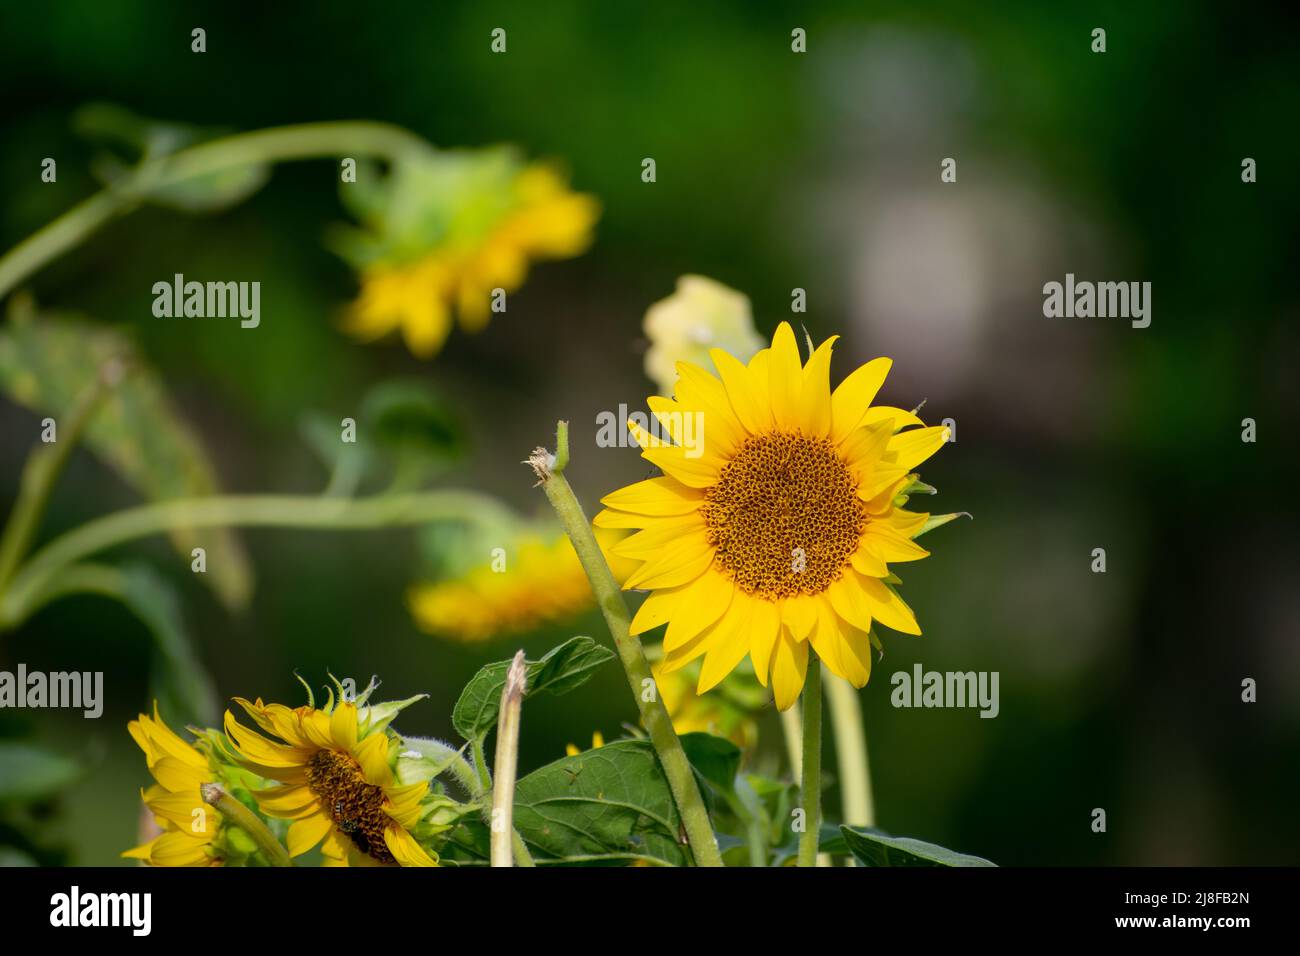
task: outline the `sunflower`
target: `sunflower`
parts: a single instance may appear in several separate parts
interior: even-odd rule
[[[711,690],[748,655],[760,682],[771,685],[779,709],[789,709],[803,689],[810,647],[833,672],[861,688],[869,679],[875,623],[909,634],[921,633],[914,614],[895,589],[888,563],[919,560],[929,554],[911,540],[925,526],[928,515],[903,509],[905,488],[916,479],[911,470],[936,452],[948,437],[946,427],[924,427],[917,415],[898,408],[871,406],[892,363],[881,357],[855,370],[832,394],[828,383],[833,337],[817,348],[803,366],[791,326],[782,322],[771,343],[745,364],[718,348],[710,353],[721,379],[690,363],[679,363],[675,399],[651,397],[647,405],[678,444],[658,440],[634,423],[630,425],[645,458],[664,473],[609,494],[594,524],[607,528],[638,529],[612,548],[615,555],[640,563],[622,587],[651,591],[633,619],[631,632],[638,635],[666,622],[663,667],[671,673],[703,655],[698,692]],[[703,424],[703,441],[681,443],[686,415]]]
[[[217,775],[211,768],[207,754],[172,731],[159,717],[155,701],[153,718],[143,714],[128,723],[128,731],[145,755],[148,768],[157,783],[142,792],[142,798],[162,833],[153,839],[121,854],[124,858],[137,859],[156,866],[181,867],[222,865],[223,860],[215,842],[222,820],[220,813],[202,800],[200,785],[214,781]]]
[[[709,362],[708,350],[713,347],[720,348],[742,360],[747,360],[767,343],[755,330],[748,296],[706,277],[695,275],[686,275],[679,278],[673,294],[651,305],[645,314],[643,327],[650,346],[645,355],[644,367],[647,375],[657,386],[661,395],[671,395],[677,378],[677,362],[688,361],[704,367]]]
[[[345,330],[367,342],[399,330],[412,354],[425,359],[439,352],[453,324],[453,307],[464,330],[477,332],[487,325],[494,289],[512,292],[523,284],[531,260],[568,258],[581,254],[590,245],[592,228],[600,212],[594,196],[570,192],[563,176],[548,164],[534,164],[504,171],[505,181],[436,179],[435,191],[452,193],[451,197],[432,196],[430,218],[438,236],[413,255],[409,252],[412,240],[396,242],[397,250],[365,265],[360,271],[361,291],[346,313]],[[493,156],[483,162],[496,168]],[[462,205],[446,208],[448,202]]]
[[[286,836],[290,857],[297,857],[321,843],[326,865],[376,865],[437,866],[437,862],[409,832],[421,818],[421,801],[428,789],[428,781],[400,786],[389,763],[389,740],[385,721],[362,720],[357,704],[332,697],[324,710],[309,705],[296,708],[235,698],[260,728],[279,740],[271,740],[237,722],[230,710],[225,714],[225,731],[237,758],[247,768],[282,785],[251,792],[260,807],[267,815],[293,821]]]
[[[566,621],[589,609],[594,604],[588,580],[566,535],[524,534],[515,542],[506,564],[486,562],[451,580],[416,585],[410,589],[407,601],[416,624],[427,632],[470,642],[482,641],[499,635],[527,632],[547,623]]]

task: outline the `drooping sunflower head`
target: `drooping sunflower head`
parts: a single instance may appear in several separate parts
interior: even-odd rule
[[[200,787],[217,779],[218,774],[211,764],[208,751],[181,738],[160,719],[155,702],[153,717],[143,714],[128,723],[128,731],[145,755],[148,768],[156,783],[142,792],[142,798],[161,833],[143,844],[122,853],[122,857],[144,861],[150,865],[172,867],[214,866],[223,864],[224,855],[217,839],[222,825],[221,815],[201,798]]]
[[[914,614],[898,594],[888,563],[918,560],[929,553],[913,542],[930,516],[904,509],[916,466],[936,452],[948,436],[944,427],[926,427],[911,411],[872,404],[892,363],[883,357],[858,368],[832,392],[828,381],[833,337],[814,350],[804,365],[791,326],[782,322],[771,343],[745,364],[718,348],[710,353],[720,378],[691,363],[680,362],[674,399],[652,397],[647,401],[668,441],[631,424],[644,456],[664,474],[624,488],[602,499],[606,508],[594,521],[599,527],[636,530],[612,548],[614,554],[640,563],[623,587],[651,591],[631,624],[637,634],[666,623],[663,666],[669,672],[703,656],[698,692],[713,688],[747,656],[783,711],[794,703],[804,683],[810,647],[833,672],[862,687],[869,679],[875,623],[909,634],[920,634]]]
[[[325,707],[297,706],[235,699],[268,737],[241,724],[227,710],[224,725],[230,747],[243,766],[280,785],[252,791],[252,795],[266,815],[292,821],[286,839],[290,857],[300,856],[321,843],[326,865],[376,865],[437,866],[436,858],[418,842],[412,833],[422,817],[422,802],[428,790],[428,780],[402,785],[394,771],[396,753],[390,752],[389,723],[400,709],[417,699],[366,707],[369,690],[355,700],[335,699],[332,691]]]
[[[482,330],[492,313],[497,289],[509,294],[521,286],[533,261],[578,256],[589,246],[600,206],[593,196],[571,192],[563,174],[551,164],[524,163],[512,149],[437,152],[408,159],[384,178],[367,170],[342,192],[365,228],[338,231],[335,246],[358,269],[362,291],[348,309],[344,328],[366,342],[399,330],[412,354],[427,359],[440,351],[456,316],[465,331]],[[363,185],[363,178],[380,185]]]
[[[487,560],[447,579],[415,585],[408,593],[408,604],[416,624],[427,632],[469,642],[481,641],[508,634],[527,632],[545,624],[565,621],[589,609],[593,604],[590,586],[568,538],[561,533],[522,533],[512,541],[509,548],[495,548]]]

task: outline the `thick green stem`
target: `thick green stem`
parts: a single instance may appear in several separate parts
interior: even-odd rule
[[[843,822],[848,825],[868,827],[876,825],[866,733],[858,690],[847,681],[833,674],[828,674],[826,680],[830,712],[834,735],[843,808]]]
[[[22,280],[77,245],[116,216],[136,208],[154,189],[237,167],[300,160],[347,156],[378,156],[390,161],[431,152],[432,147],[423,139],[399,127],[383,123],[346,121],[303,124],[238,134],[203,143],[157,159],[146,160],[129,175],[71,209],[0,257],[0,299],[6,295]]]
[[[587,576],[622,663],[643,724],[654,747],[674,797],[696,865],[723,866],[715,835],[695,777],[660,695],[644,693],[653,683],[650,667],[639,639],[629,632],[631,616],[624,598],[596,541],[591,526],[562,470],[569,462],[568,422],[560,422],[557,428],[557,448],[554,456],[538,448],[528,460],[572,543]]]
[[[227,825],[234,825],[245,831],[265,854],[271,865],[278,867],[289,867],[293,864],[288,852],[269,830],[260,818],[216,783],[205,783],[199,787],[202,799],[221,813]]]
[[[492,793],[491,834],[491,864],[495,867],[510,867],[513,861],[513,835],[512,813],[518,762],[518,742],[521,722],[522,700],[526,687],[527,672],[524,652],[520,649],[512,660],[502,693],[498,722]]]
[[[800,836],[798,848],[798,866],[803,867],[815,867],[817,863],[821,818],[820,800],[821,770],[821,664],[815,653],[810,653],[803,695],[803,742],[801,788],[801,803],[804,814],[804,831]]]
[[[462,520],[486,509],[500,509],[498,502],[482,494],[464,491],[438,490],[400,495],[385,495],[362,499],[351,499],[280,495],[234,495],[162,501],[130,508],[99,518],[62,535],[40,549],[16,575],[0,600],[0,627],[11,626],[24,619],[58,570],[107,548],[177,528],[236,527],[276,527],[322,530],[353,530],[415,525],[441,520]]]

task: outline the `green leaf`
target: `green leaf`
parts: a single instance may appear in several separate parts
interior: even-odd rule
[[[71,785],[81,774],[80,766],[70,758],[31,744],[11,741],[0,741],[0,802],[14,802],[38,800],[56,794]]]
[[[104,154],[96,158],[92,169],[106,185],[121,183],[134,173],[133,165],[164,158],[177,151],[228,134],[229,130],[158,121],[142,118],[122,108],[106,104],[93,104],[79,110],[74,117],[74,125],[82,135],[123,151],[125,156]],[[262,163],[246,163],[177,181],[133,185],[142,186],[140,195],[149,202],[189,213],[215,212],[234,206],[260,190],[270,178],[270,165]]]
[[[873,867],[935,866],[964,867],[991,867],[997,865],[985,859],[958,853],[940,846],[909,838],[894,837],[879,831],[843,826],[840,829],[849,850],[863,865]]]
[[[418,481],[444,467],[464,452],[464,437],[445,404],[426,383],[414,380],[393,380],[374,386],[362,401],[359,419],[360,428],[377,449],[391,460],[401,476],[410,481]]]
[[[649,740],[621,740],[547,765],[517,781],[513,821],[522,838],[534,848],[539,860],[607,863],[646,857],[679,866],[691,863],[688,851],[681,843],[681,821],[670,789]]]
[[[577,636],[554,648],[539,660],[527,662],[527,694],[531,696],[541,692],[563,694],[583,684],[593,676],[595,669],[612,659],[614,653],[586,636]],[[467,740],[483,739],[495,727],[507,671],[510,664],[508,660],[486,665],[467,684],[453,710],[453,727]]]
[[[680,740],[690,763],[700,776],[725,794],[731,793],[735,790],[736,777],[740,766],[742,751],[728,739],[701,732],[692,732],[681,735]]]
[[[912,538],[917,538],[936,528],[946,524],[960,517],[965,517],[969,518],[974,517],[968,513],[961,512],[941,515],[931,515],[914,536]]]
[[[355,442],[341,442],[341,417],[312,411],[303,416],[300,433],[331,474],[331,493],[350,494],[366,479],[380,479],[387,472],[392,488],[408,489],[421,486],[463,456],[466,447],[463,431],[447,406],[426,383],[415,380],[396,379],[377,384],[364,397],[357,412]]]
[[[28,303],[16,303],[9,321],[0,331],[0,388],[20,405],[59,421],[69,413],[86,386],[103,369],[117,362],[126,374],[104,397],[85,428],[84,441],[90,449],[147,500],[211,495],[219,491],[214,469],[194,432],[177,414],[158,375],[144,363],[132,341],[121,332],[73,314],[52,312],[36,316]],[[188,563],[194,546],[205,548],[207,572],[201,576],[228,608],[245,606],[252,588],[251,568],[238,538],[227,529],[177,530],[171,535],[175,546]]]

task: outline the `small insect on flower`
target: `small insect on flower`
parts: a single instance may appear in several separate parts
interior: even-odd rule
[[[651,590],[631,624],[636,635],[667,623],[662,666],[669,673],[703,656],[698,692],[711,690],[748,655],[760,682],[771,685],[779,709],[791,707],[803,687],[811,647],[832,671],[861,688],[869,679],[875,623],[909,634],[921,633],[914,614],[895,589],[889,563],[920,560],[929,554],[911,540],[925,528],[929,515],[904,510],[913,468],[938,451],[948,435],[945,427],[925,427],[916,415],[900,408],[871,406],[892,363],[881,357],[855,370],[832,394],[828,377],[834,337],[817,348],[804,366],[791,325],[782,322],[771,343],[745,364],[718,348],[709,353],[721,377],[680,361],[674,398],[650,397],[647,405],[669,432],[687,416],[700,416],[703,426],[703,450],[659,440],[632,422],[631,427],[645,457],[664,473],[607,495],[595,526],[634,532],[610,548],[613,554],[638,563],[622,587]]]
[[[289,856],[298,857],[321,843],[326,865],[343,866],[387,865],[436,866],[438,861],[409,832],[420,820],[428,782],[400,785],[390,765],[388,723],[404,703],[384,706],[383,711],[363,705],[368,692],[356,701],[331,698],[325,708],[299,707],[235,698],[260,728],[277,739],[269,739],[239,723],[228,710],[225,716],[225,731],[236,757],[247,768],[281,785],[251,792],[260,807],[267,815],[293,821],[287,833]]]

